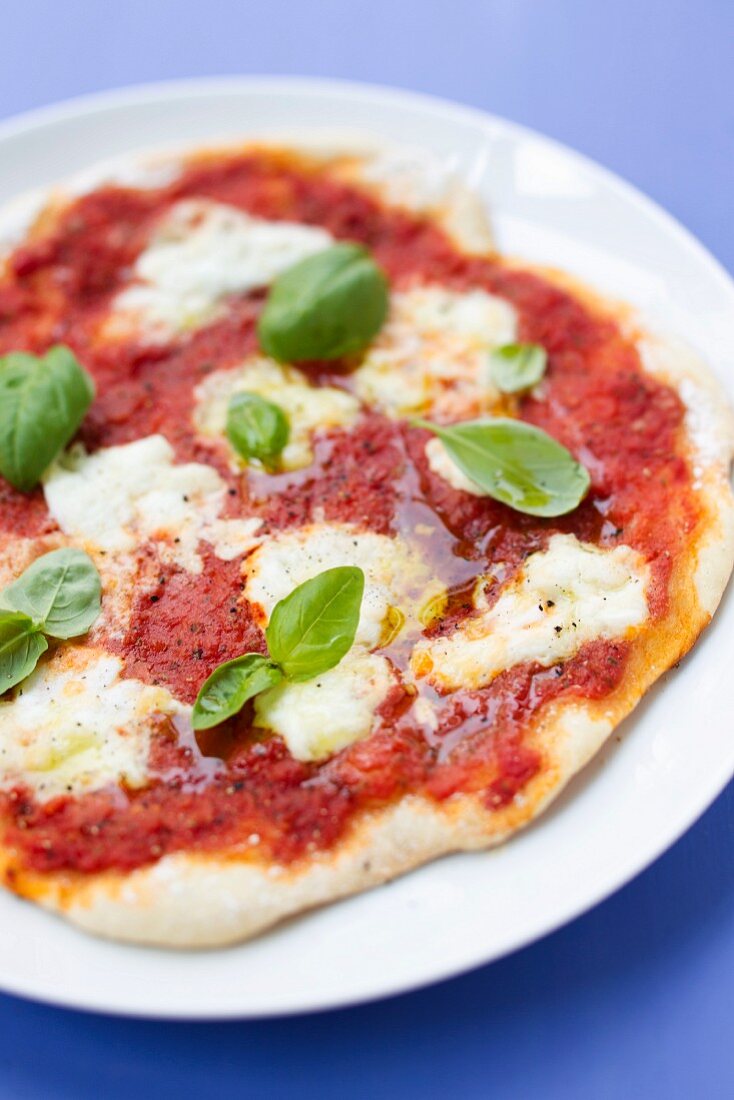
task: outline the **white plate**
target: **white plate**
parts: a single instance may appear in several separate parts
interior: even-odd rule
[[[665,677],[599,757],[537,824],[496,852],[449,857],[387,886],[292,921],[249,944],[232,949],[190,954],[135,948],[91,939],[8,895],[0,895],[0,988],[46,1001],[113,1012],[176,1017],[256,1016],[339,1006],[409,989],[499,957],[568,921],[629,880],[674,841],[712,801],[734,771],[731,714],[720,686],[729,682],[734,654],[734,602],[730,597],[682,669]],[[492,209],[500,245],[506,251],[563,267],[638,305],[659,324],[695,342],[734,390],[734,285],[708,253],[674,221],[629,186],[573,152],[505,121],[425,97],[341,83],[241,78],[148,87],[83,99],[0,125],[0,200],[133,148],[201,141],[271,129],[353,127],[444,155],[479,189]]]

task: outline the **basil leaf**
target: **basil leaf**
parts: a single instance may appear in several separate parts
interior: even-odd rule
[[[279,683],[284,677],[294,682],[308,680],[335,666],[352,646],[357,628],[364,586],[364,573],[357,567],[345,566],[327,570],[299,586],[275,606],[266,633],[271,658],[256,654],[247,654],[220,665],[202,685],[193,708],[192,721],[194,729],[206,729],[216,725],[238,712],[249,699]]]
[[[48,644],[31,618],[19,612],[0,610],[0,694],[19,683],[33,671],[41,654],[47,650]]]
[[[233,395],[228,406],[226,429],[229,441],[241,457],[247,460],[256,459],[266,463],[279,455],[287,444],[290,433],[290,425],[285,413],[279,406],[254,393],[244,392]]]
[[[349,243],[340,243],[301,261],[289,269],[274,281],[258,325],[260,343],[267,354],[281,362],[297,362],[305,360],[330,360],[361,351],[379,331],[387,315],[388,303],[388,284],[385,276],[364,247]]]
[[[101,606],[101,584],[99,574],[89,555],[79,549],[63,548],[41,556],[14,582],[0,594],[0,606],[27,614],[48,636],[61,639],[75,637],[86,632],[99,615]]]
[[[269,652],[289,680],[296,682],[308,680],[336,666],[352,646],[358,625],[364,588],[364,575],[360,567],[342,566],[324,571],[299,586],[275,606],[266,633]]]
[[[259,654],[251,653],[226,662],[214,670],[201,687],[193,708],[192,721],[194,729],[209,729],[238,713],[249,699],[263,691],[276,685],[283,677],[281,670],[266,657]]]
[[[547,353],[541,345],[529,343],[514,343],[497,347],[490,355],[491,377],[502,393],[517,393],[531,388],[539,382],[545,372],[547,363]]]
[[[578,505],[588,490],[591,478],[585,468],[576,461],[567,449],[545,432],[521,420],[498,418],[463,422],[449,427],[443,427],[421,420],[414,421],[440,438],[453,461],[486,494],[518,511],[540,517],[553,517],[568,513]]]
[[[74,435],[94,397],[93,381],[68,348],[57,345],[40,358],[23,352],[14,352],[0,358],[0,473],[16,488],[27,491],[36,485],[47,468]]]

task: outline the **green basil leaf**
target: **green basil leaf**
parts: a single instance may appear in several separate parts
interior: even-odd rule
[[[491,353],[490,360],[492,378],[501,392],[514,394],[531,388],[537,384],[544,375],[547,364],[547,353],[541,345],[529,343],[513,343],[498,347]]]
[[[359,567],[343,566],[326,570],[302,584],[275,606],[265,635],[271,657],[281,668],[288,679],[295,682],[308,680],[336,666],[352,646],[358,625],[364,588],[364,574]]]
[[[19,612],[0,610],[0,695],[22,681],[33,671],[42,653],[48,649],[48,643],[31,618]]]
[[[552,517],[566,514],[575,508],[587,493],[590,483],[589,473],[573,457],[567,449],[545,432],[521,420],[497,418],[471,421],[443,427],[421,420],[414,422],[432,431],[441,439],[450,456],[463,473],[488,495],[518,511],[540,517]]]
[[[279,406],[254,393],[243,392],[233,395],[228,406],[226,429],[229,441],[240,456],[246,460],[256,459],[267,464],[279,455],[287,444],[290,433],[290,426],[286,414]]]
[[[280,682],[283,677],[281,670],[266,657],[259,654],[251,653],[226,662],[216,668],[201,687],[193,708],[192,721],[194,729],[201,730],[211,728],[238,713],[249,699]]]
[[[21,612],[28,616],[49,636],[61,639],[71,638],[85,633],[99,615],[101,607],[101,584],[99,574],[90,557],[81,549],[63,548],[41,556],[14,582],[0,594],[0,606]]]
[[[16,488],[27,492],[36,485],[44,472],[76,432],[94,397],[93,381],[68,348],[58,345],[40,357],[17,351],[0,358],[0,473]]]
[[[289,269],[274,281],[258,325],[260,343],[267,354],[281,362],[297,362],[307,360],[330,360],[361,351],[379,331],[386,318],[388,307],[388,285],[385,275],[362,246],[349,243],[340,243],[301,261]]]

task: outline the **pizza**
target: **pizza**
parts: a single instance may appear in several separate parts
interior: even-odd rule
[[[0,846],[4,885],[95,934],[168,946],[206,946],[243,940],[286,916],[375,885],[447,852],[494,846],[531,822],[585,764],[658,677],[689,649],[716,609],[734,559],[734,513],[729,478],[734,432],[724,392],[693,350],[648,330],[634,313],[555,271],[539,270],[497,253],[483,203],[427,156],[385,147],[261,142],[129,159],[10,204],[0,215]]]

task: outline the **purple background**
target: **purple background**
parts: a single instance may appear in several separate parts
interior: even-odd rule
[[[429,990],[365,1007],[299,1019],[253,1023],[182,1025],[122,1021],[50,1009],[0,995],[0,1097],[149,1097],[404,1097],[615,1098],[620,1097],[713,1098],[734,1096],[734,1047],[731,1030],[734,995],[734,794],[730,788],[689,834],[644,875],[590,914],[511,958]],[[402,0],[309,0],[13,0],[2,6],[0,117],[69,96],[122,84],[195,75],[271,73],[346,77],[428,91],[493,111],[558,137],[627,177],[678,216],[730,268],[734,266],[734,78],[734,4],[729,0]]]

